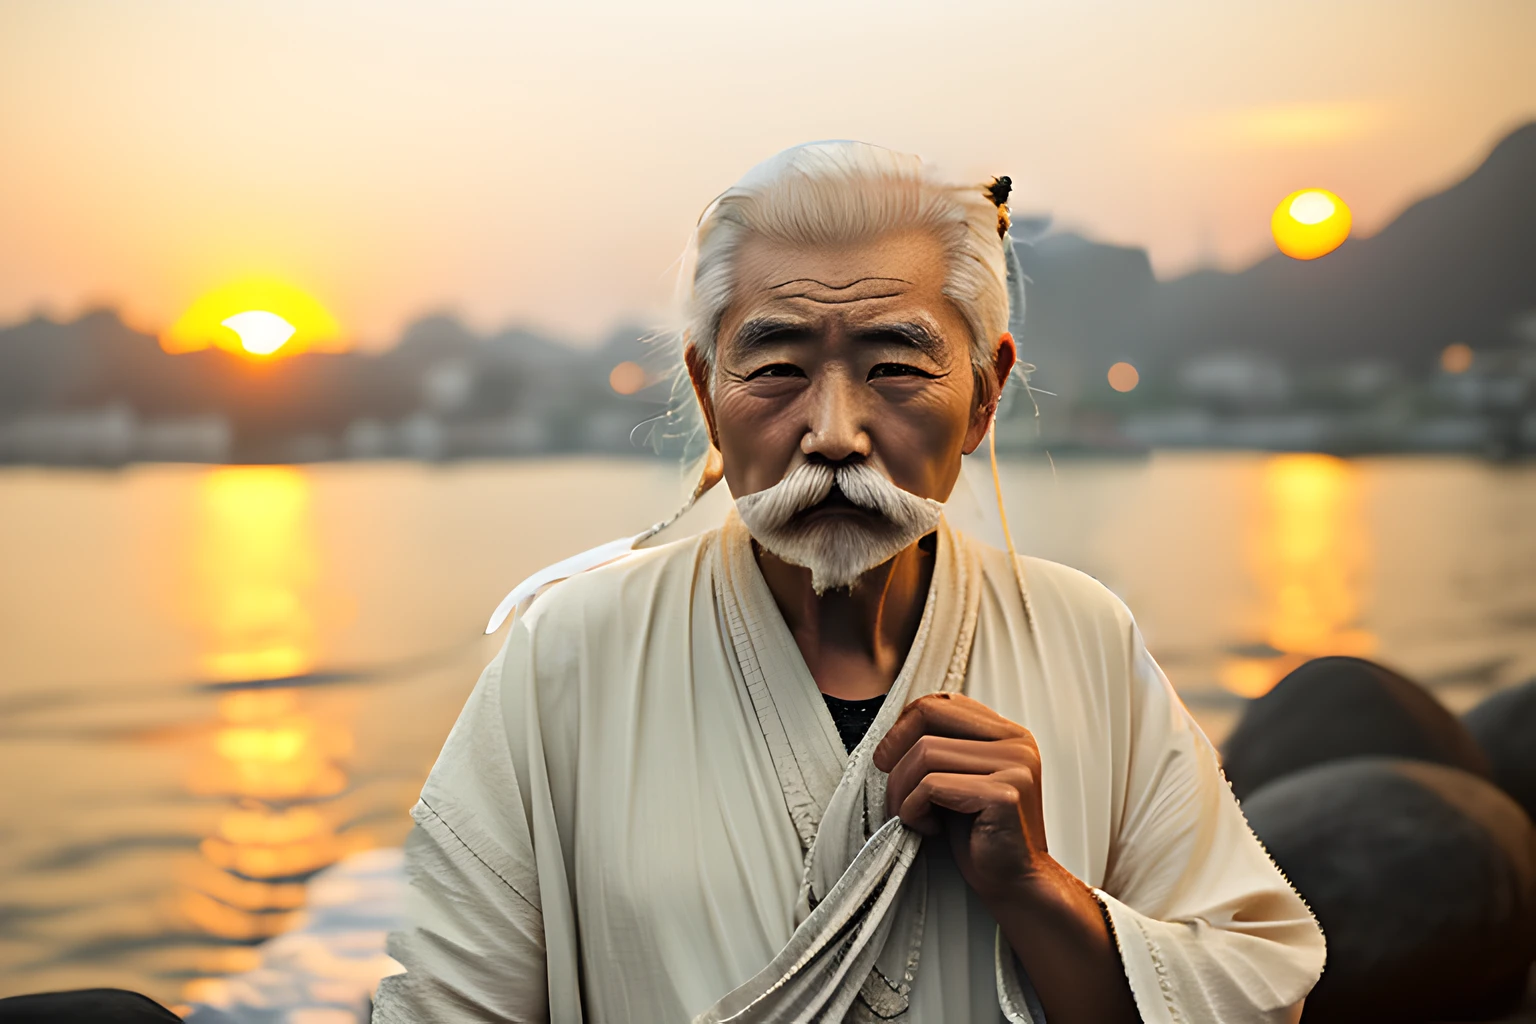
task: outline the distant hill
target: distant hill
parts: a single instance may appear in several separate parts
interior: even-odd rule
[[[1139,248],[1109,246],[1072,234],[1057,234],[1019,248],[1020,262],[1027,276],[1025,326],[1021,343],[1021,358],[1037,367],[1036,383],[1070,403],[1078,398],[1084,388],[1101,383],[1108,365],[1127,356],[1123,350],[1127,325],[1138,323],[1158,287],[1146,252]]]
[[[307,353],[260,362],[214,348],[171,356],[152,337],[128,329],[113,310],[97,310],[66,324],[38,317],[0,330],[0,461],[30,458],[31,436],[45,437],[41,450],[67,452],[78,434],[80,451],[133,452],[134,439],[89,439],[93,432],[135,430],[137,424],[217,421],[225,426],[224,456],[241,462],[348,455],[348,431],[361,440],[354,447],[373,455],[496,454],[531,451],[634,450],[629,429],[656,411],[652,393],[621,397],[608,386],[608,375],[625,345],[636,346],[637,330],[619,330],[605,348],[584,352],[525,330],[509,329],[487,336],[475,335],[452,316],[430,316],[408,326],[397,346],[380,353]],[[116,410],[118,418],[100,418],[101,410]]]
[[[1238,273],[1204,271],[1164,283],[1155,283],[1141,251],[1100,245],[1071,236],[1049,236],[1020,253],[1032,281],[1025,339],[1026,354],[1040,366],[1042,386],[1096,383],[1113,360],[1126,359],[1155,373],[1192,357],[1221,352],[1258,353],[1285,363],[1318,365],[1365,358],[1390,361],[1415,376],[1430,370],[1443,347],[1458,340],[1481,350],[1514,346],[1516,322],[1536,311],[1536,124],[1532,123],[1507,136],[1471,175],[1443,192],[1417,202],[1375,237],[1350,239],[1337,252],[1315,261],[1298,261],[1277,253]]]
[[[1029,282],[1022,356],[1037,366],[1036,385],[1059,396],[1046,401],[1043,434],[1016,428],[1019,438],[1115,446],[1125,416],[1163,408],[1185,418],[1143,436],[1215,444],[1234,436],[1210,416],[1293,413],[1344,415],[1413,407],[1421,416],[1495,414],[1494,428],[1453,424],[1434,428],[1466,447],[1481,437],[1529,432],[1536,448],[1536,190],[1536,123],[1513,132],[1463,181],[1410,207],[1378,236],[1353,239],[1320,261],[1300,262],[1275,254],[1238,273],[1201,272],[1159,283],[1141,249],[1106,245],[1071,234],[1048,235],[1018,251]],[[636,452],[632,429],[661,410],[669,368],[634,328],[618,329],[597,348],[578,349],[516,327],[480,336],[450,315],[427,316],[408,326],[395,346],[382,353],[308,353],[261,363],[215,349],[173,356],[104,309],[65,324],[38,317],[0,330],[0,460],[115,461],[143,457],[254,460],[405,455],[418,457],[588,450]],[[1480,369],[1449,389],[1432,387],[1438,353],[1457,340],[1504,360],[1479,358]],[[1115,395],[1104,381],[1109,365],[1124,358],[1141,370],[1141,384],[1132,395]],[[632,396],[614,393],[609,373],[622,362],[640,363],[651,383]],[[1026,402],[1014,404],[1015,428],[1032,427]],[[1330,397],[1315,381],[1352,380]],[[1389,415],[1377,433],[1399,429]],[[1310,426],[1296,437],[1323,436]]]

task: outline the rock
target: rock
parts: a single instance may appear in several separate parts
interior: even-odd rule
[[[1523,806],[1532,819],[1536,819],[1536,678],[1521,685],[1491,695],[1462,717],[1462,721],[1491,762],[1493,780]]]
[[[1536,826],[1514,801],[1491,783],[1462,770],[1424,762],[1381,758],[1360,758],[1319,765],[1274,781],[1253,793],[1243,805],[1252,827],[1316,915],[1328,942],[1325,974],[1306,1002],[1305,1022],[1480,1020],[1508,1012],[1519,1003],[1536,949]]]
[[[1267,694],[1251,702],[1223,747],[1223,767],[1238,799],[1275,779],[1316,764],[1358,756],[1396,757],[1445,764],[1490,779],[1492,774],[1486,757],[1466,728],[1425,689],[1404,677],[1373,662],[1351,657],[1324,657],[1307,662],[1287,675]]]

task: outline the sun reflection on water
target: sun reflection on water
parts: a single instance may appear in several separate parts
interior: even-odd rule
[[[202,664],[214,682],[234,687],[218,697],[216,722],[194,759],[187,786],[197,796],[228,801],[183,876],[179,911],[198,930],[225,942],[253,943],[293,928],[303,907],[305,879],[347,854],[374,845],[362,831],[340,829],[341,810],[333,800],[348,787],[345,765],[354,751],[349,721],[329,706],[317,714],[313,692],[283,681],[314,669],[317,659],[317,546],[313,536],[309,478],[294,467],[223,467],[209,471],[202,480],[199,527],[194,543],[198,599],[194,617],[204,644]],[[190,981],[184,997],[194,1001],[212,981]]]
[[[1377,638],[1359,626],[1370,552],[1361,506],[1361,484],[1358,469],[1349,461],[1326,455],[1311,453],[1273,456],[1265,461],[1260,473],[1260,509],[1249,528],[1246,545],[1249,568],[1261,594],[1262,618],[1255,638],[1263,653],[1228,657],[1219,668],[1219,678],[1226,689],[1245,697],[1261,696],[1293,668],[1312,657],[1333,654],[1364,656],[1374,652]]]
[[[205,632],[204,667],[215,679],[230,680],[295,675],[312,667],[316,629],[310,610],[316,575],[316,549],[310,530],[310,483],[303,471],[288,465],[214,468],[202,478],[200,529],[196,543],[196,570],[201,600],[200,625]]]

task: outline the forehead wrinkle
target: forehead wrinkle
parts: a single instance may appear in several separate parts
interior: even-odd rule
[[[801,299],[819,305],[848,305],[878,300],[901,297],[904,293],[898,291],[841,298],[831,298],[819,297],[805,293],[790,294],[777,297],[787,299]]]
[[[835,284],[812,277],[800,277],[766,287],[767,294],[774,299],[801,299],[822,305],[838,305],[900,297],[912,288],[912,282],[903,278],[879,275],[868,275],[850,280],[841,284]]]
[[[899,283],[909,285],[913,284],[910,280],[896,277],[878,276],[869,276],[852,280],[842,285],[835,285],[810,277],[804,277],[792,279],[768,287],[770,291],[786,287],[793,284],[813,284],[831,291],[844,291],[858,284],[874,281]]]

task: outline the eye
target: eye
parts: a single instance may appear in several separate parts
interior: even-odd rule
[[[878,378],[901,377],[914,377],[924,379],[934,379],[936,375],[913,365],[893,362],[878,363],[871,368],[868,379],[873,380]]]
[[[798,367],[787,363],[776,363],[764,366],[745,375],[743,379],[748,381],[760,378],[778,378],[801,377],[805,376],[804,372]]]

